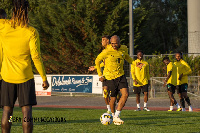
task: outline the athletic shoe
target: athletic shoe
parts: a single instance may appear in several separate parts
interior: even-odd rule
[[[189,112],[193,112],[192,106],[189,106]]]
[[[136,110],[134,111],[141,111],[141,109],[139,108]]]
[[[111,111],[107,111],[108,114],[111,114]]]
[[[113,118],[113,122],[115,125],[119,125],[124,124],[124,121],[122,120],[118,117],[114,116]]]
[[[167,110],[170,111],[174,111],[172,110]]]
[[[186,109],[184,108],[182,108],[182,111],[186,111]]]
[[[182,111],[182,108],[179,108],[175,111]]]
[[[146,111],[151,111],[146,107],[144,107],[143,110]]]

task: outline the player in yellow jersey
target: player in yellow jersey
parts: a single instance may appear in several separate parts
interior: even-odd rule
[[[1,73],[1,69],[3,57],[2,51],[3,53],[2,49],[2,45],[0,42],[0,101],[1,101],[1,86],[2,80]],[[0,19],[6,19],[7,15],[4,9],[0,9]],[[0,20],[0,21],[4,21],[2,20]],[[0,106],[1,108],[1,104]],[[0,102],[0,103],[1,103],[1,102]]]
[[[104,97],[105,102],[108,110],[107,113],[111,113],[111,109],[109,103],[110,99],[109,98],[109,94],[108,89],[106,83],[106,79],[101,83],[103,83],[103,87]],[[108,49],[111,48],[110,41],[110,37],[108,35],[104,35],[103,37],[102,35],[102,46],[104,49]],[[88,70],[90,71],[94,71],[96,68],[96,66],[90,66]],[[102,64],[101,62],[101,67],[103,67],[105,63],[105,60],[103,60]]]
[[[134,111],[141,111],[140,104],[140,95],[141,91],[143,92],[144,96],[144,106],[143,110],[146,111],[151,111],[147,108],[148,94],[148,89],[150,77],[149,72],[149,64],[145,61],[143,59],[143,51],[139,50],[137,52],[137,60],[134,61],[131,66],[131,72],[134,83],[133,84],[134,88],[134,92],[136,95],[137,110]]]
[[[190,100],[187,94],[188,82],[188,75],[192,73],[192,71],[190,67],[182,58],[182,54],[181,52],[177,52],[175,55],[176,60],[175,65],[177,69],[177,92],[179,96],[181,105],[182,107],[182,111],[186,111],[185,108],[185,101],[186,101],[189,107],[189,111],[191,112],[193,111],[192,108],[190,101]]]
[[[29,4],[27,0],[13,0],[13,11],[11,20],[0,20],[0,42],[2,46],[3,52],[3,59],[1,73],[2,79],[1,104],[3,107],[3,112],[2,116],[1,125],[2,133],[9,133],[11,128],[12,121],[9,121],[11,116],[13,115],[13,110],[16,99],[18,98],[19,106],[21,107],[23,115],[23,120],[22,125],[24,133],[31,133],[33,129],[32,112],[32,106],[37,104],[36,100],[35,89],[34,76],[32,71],[31,58],[35,66],[41,76],[43,81],[42,85],[44,89],[47,89],[49,85],[48,83],[40,53],[40,46],[39,35],[36,29],[32,27],[27,23],[29,23],[28,16],[28,8]]]
[[[116,35],[115,35],[111,37],[111,42],[112,48],[103,50],[97,57],[95,61],[95,62],[97,69],[98,75],[100,76],[99,80],[102,81],[105,79],[106,79],[106,84],[108,87],[109,92],[111,93],[110,96],[111,97],[110,102],[111,111],[113,116],[113,120],[114,124],[119,125],[123,124],[125,122],[119,118],[119,115],[127,100],[129,94],[128,93],[128,84],[125,76],[124,73],[123,67],[124,63],[124,59],[130,63],[134,62],[133,61],[133,60],[126,52],[126,51],[121,49],[120,40],[120,38]],[[117,95],[119,92],[120,91],[122,95],[118,103],[117,109],[115,113],[115,103]],[[105,59],[105,64],[103,74],[102,73],[100,69],[100,62]]]
[[[173,111],[173,106],[176,105],[177,107],[177,111],[181,111],[182,110],[179,105],[175,99],[173,95],[175,92],[177,81],[177,73],[175,65],[174,66],[173,62],[170,61],[169,57],[165,57],[163,58],[163,62],[166,66],[167,64],[167,77],[164,82],[164,88],[167,83],[167,89],[170,100],[170,110],[167,111]]]

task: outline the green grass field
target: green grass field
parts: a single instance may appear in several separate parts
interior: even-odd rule
[[[121,119],[125,121],[124,125],[117,126],[112,123],[111,125],[105,126],[100,123],[99,119],[102,114],[106,112],[106,110],[88,109],[75,109],[53,108],[39,108],[35,107],[37,108],[33,108],[33,116],[36,120],[36,118],[43,118],[47,117],[56,118],[56,117],[60,118],[62,117],[66,119],[66,122],[42,122],[38,119],[34,124],[34,132],[37,133],[95,133],[106,133],[110,132],[113,133],[117,132],[126,133],[136,133],[145,132],[155,133],[153,132],[160,133],[166,133],[179,132],[183,133],[188,132],[192,133],[196,132],[200,132],[200,112],[180,112],[154,111],[146,112],[144,111],[136,112],[132,110],[123,110],[121,114]],[[13,122],[11,133],[22,133],[22,126],[21,122]],[[16,107],[14,110],[13,121],[15,117],[22,118],[21,108]],[[0,116],[2,116],[2,109],[0,112]]]

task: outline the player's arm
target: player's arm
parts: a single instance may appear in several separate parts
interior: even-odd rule
[[[131,72],[132,78],[135,84],[137,85],[137,83],[135,73],[135,62],[133,61],[131,65]]]
[[[133,60],[128,53],[125,53],[125,60],[130,64],[132,64]]]
[[[98,68],[95,66],[90,66],[88,70],[91,71],[93,71]],[[104,67],[104,63],[103,61],[100,65],[101,68]]]
[[[103,75],[101,71],[100,63],[104,58],[105,60],[105,58],[107,54],[106,50],[105,50],[101,52],[97,57],[95,61],[95,65],[96,65],[97,72],[100,78],[104,77],[103,76]]]
[[[29,43],[30,49],[31,57],[37,70],[42,78],[43,82],[42,87],[45,89],[47,89],[49,86],[47,79],[46,74],[42,60],[40,50],[40,44],[39,35],[37,31],[35,30],[32,35]]]
[[[1,70],[3,58],[3,55],[2,42],[0,38],[0,80],[1,78]]]
[[[179,76],[179,80],[181,80],[183,76],[186,76],[192,73],[192,71],[189,65],[188,65],[185,61],[181,63],[185,66],[185,70],[184,73],[183,73]]]

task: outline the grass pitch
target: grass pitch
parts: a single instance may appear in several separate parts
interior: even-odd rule
[[[106,110],[98,109],[76,109],[54,108],[43,108],[33,107],[33,117],[35,121],[34,124],[34,128],[33,132],[36,133],[109,133],[114,133],[118,132],[125,133],[142,133],[140,132],[149,133],[165,133],[180,132],[189,133],[200,132],[200,112],[180,112],[172,111],[174,112],[160,111],[154,111],[146,112],[144,111],[136,112],[132,110],[123,110],[120,118],[126,122],[123,125],[117,126],[113,124],[106,126],[102,125],[99,119],[102,114],[106,112]],[[15,107],[14,111],[12,128],[11,129],[11,133],[22,133],[22,125],[19,119],[22,118],[21,108]],[[0,118],[2,115],[2,109],[0,112]],[[15,119],[18,118],[18,121]]]

